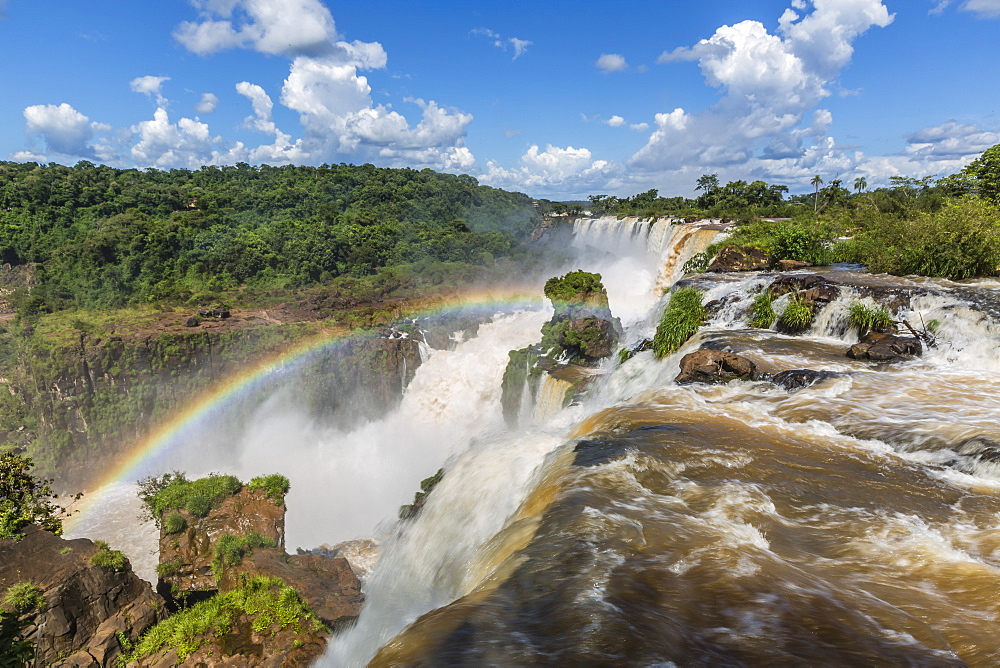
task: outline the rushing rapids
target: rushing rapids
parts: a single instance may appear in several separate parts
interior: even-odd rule
[[[1000,582],[1000,380],[1000,331],[996,317],[1000,284],[879,277],[842,267],[825,273],[844,287],[802,336],[749,328],[746,311],[754,293],[770,281],[760,274],[699,277],[692,282],[721,304],[706,327],[675,354],[657,362],[647,351],[622,364],[610,360],[584,403],[559,411],[536,406],[533,426],[477,443],[454,459],[421,516],[388,542],[358,625],[334,643],[327,665],[518,665],[575,662],[612,665],[740,663],[991,665],[1000,660],[1000,644],[992,630],[1000,615],[995,592]],[[683,262],[708,244],[717,230],[672,226],[658,237],[655,221],[578,222],[575,245],[613,251],[588,269],[602,271],[614,311],[627,322],[626,343],[650,336],[662,306],[656,286],[679,275]],[[916,360],[886,365],[850,360],[844,352],[858,337],[846,324],[851,301],[871,302],[878,290],[900,295],[897,318],[936,323],[936,345]],[[679,386],[672,382],[683,354],[704,346],[739,352],[767,372],[806,368],[833,372],[814,385],[790,392],[765,381]]]
[[[715,303],[708,323],[677,352],[657,361],[648,350],[625,362],[607,359],[582,402],[562,408],[565,382],[544,376],[533,405],[522,406],[518,428],[506,430],[497,401],[507,351],[536,341],[545,313],[526,311],[501,316],[450,352],[435,351],[418,370],[399,409],[379,421],[348,434],[314,433],[285,419],[243,446],[240,468],[287,472],[298,497],[289,499],[290,545],[370,535],[416,488],[416,481],[444,464],[445,474],[416,519],[382,523],[382,557],[366,583],[366,605],[356,625],[335,637],[321,665],[510,665],[831,664],[994,665],[1000,662],[1000,642],[993,631],[1000,616],[1000,283],[992,279],[966,283],[870,275],[853,266],[818,270],[841,289],[802,335],[750,327],[747,308],[773,274],[699,275],[682,279]],[[664,306],[663,290],[682,278],[684,263],[724,232],[718,220],[679,225],[666,221],[594,219],[575,223],[579,267],[602,274],[614,314],[622,319],[626,347],[651,336]],[[891,303],[896,319],[934,330],[934,344],[916,359],[885,364],[849,359],[844,352],[859,339],[846,318],[851,303]],[[765,373],[804,368],[829,372],[812,385],[790,391],[763,379],[716,385],[674,383],[682,356],[703,346],[748,357]],[[363,515],[345,523],[335,505],[348,496]],[[292,456],[265,446],[278,439]]]

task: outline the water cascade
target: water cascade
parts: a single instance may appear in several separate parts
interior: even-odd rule
[[[319,665],[525,665],[818,664],[997,665],[1000,661],[1000,597],[1000,281],[960,282],[869,275],[854,266],[815,269],[839,289],[803,333],[750,327],[748,307],[775,278],[771,273],[685,276],[710,305],[708,322],[680,350],[658,361],[646,350],[623,362],[607,359],[582,399],[564,407],[568,381],[544,374],[534,393],[526,391],[518,427],[505,428],[498,397],[508,351],[537,342],[547,312],[530,311],[499,316],[472,338],[454,337],[454,350],[435,350],[419,368],[396,412],[348,434],[325,431],[303,415],[262,408],[235,462],[215,461],[207,448],[199,452],[202,471],[225,470],[245,476],[277,470],[291,477],[289,544],[307,546],[378,534],[383,554],[366,584],[366,604],[356,625],[336,635]],[[579,220],[573,232],[579,268],[602,273],[612,312],[624,322],[623,346],[651,337],[665,302],[661,290],[679,279],[684,263],[724,232],[717,220],[698,223],[603,218]],[[894,318],[933,334],[920,357],[886,364],[849,358],[845,352],[860,339],[848,316],[856,303],[889,306]],[[737,354],[757,364],[758,378],[718,385],[674,383],[684,355],[701,348]],[[395,509],[410,499],[420,480],[444,465],[444,476],[417,517],[395,523]],[[767,378],[796,368],[823,372],[814,383],[788,390]]]
[[[603,664],[724,663],[995,665],[1000,659],[1000,643],[991,630],[1000,619],[1000,450],[1000,378],[996,377],[1000,348],[1000,281],[967,284],[866,275],[855,268],[823,268],[820,272],[841,286],[839,296],[798,336],[748,326],[748,306],[774,276],[750,274],[689,279],[713,306],[709,323],[676,353],[658,361],[645,351],[622,364],[610,359],[582,404],[555,409],[558,382],[540,386],[532,425],[482,438],[455,459],[422,514],[393,535],[368,589],[368,601],[357,626],[336,639],[322,665],[515,665],[582,662]],[[888,364],[852,360],[844,352],[859,339],[847,316],[854,302],[892,304],[894,319],[933,326],[935,344],[916,359]],[[763,373],[807,368],[829,372],[814,384],[790,391],[764,379],[716,385],[674,385],[682,356],[703,346],[751,358]],[[581,221],[576,238],[596,247],[600,237],[614,253],[597,261],[608,286],[628,286],[629,276],[613,276],[615,269],[635,270],[637,240],[655,230],[648,221]],[[659,257],[690,257],[705,242],[699,236],[672,229]],[[630,319],[625,342],[650,336],[663,303],[653,297],[645,314]]]

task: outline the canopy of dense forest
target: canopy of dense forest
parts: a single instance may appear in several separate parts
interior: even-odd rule
[[[537,212],[528,196],[479,185],[472,176],[441,174],[431,170],[383,169],[365,165],[254,167],[246,164],[190,170],[121,169],[81,162],[72,167],[50,164],[0,162],[0,261],[15,266],[36,262],[36,279],[41,284],[32,290],[30,309],[45,311],[69,307],[102,308],[164,300],[186,299],[202,291],[221,292],[242,285],[296,288],[342,276],[368,276],[387,266],[430,260],[490,265],[494,258],[511,253],[518,239],[537,224]]]

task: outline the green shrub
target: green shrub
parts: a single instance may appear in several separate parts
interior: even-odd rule
[[[867,265],[870,271],[901,275],[911,274],[958,279],[992,275],[1000,265],[1000,208],[974,197],[965,197],[945,203],[939,211],[914,211],[903,218],[869,209],[863,210],[859,220],[863,227],[849,246],[837,248],[838,255]]]
[[[248,483],[247,487],[251,489],[257,489],[265,491],[266,495],[279,506],[283,504],[284,498],[290,490],[290,482],[285,476],[278,474],[272,474],[273,475],[255,477]]]
[[[199,494],[192,494],[186,498],[184,508],[189,513],[197,517],[206,517],[212,508],[211,502],[205,497]]]
[[[184,564],[184,561],[179,557],[168,561],[159,563],[156,568],[157,576],[162,579],[172,576],[179,571]]]
[[[401,506],[398,512],[399,519],[410,519],[418,515],[426,503],[428,496],[443,478],[445,469],[441,468],[433,475],[422,480],[420,484],[421,490],[415,494],[413,503]]]
[[[203,517],[226,498],[239,492],[242,488],[242,483],[233,475],[212,474],[200,479],[189,481],[182,472],[175,471],[158,477],[148,477],[139,482],[139,495],[155,521],[159,523],[165,511],[183,508],[193,515]]]
[[[173,512],[167,516],[164,522],[164,530],[167,535],[179,533],[186,529],[187,525],[185,520],[181,514],[177,512]]]
[[[689,338],[695,334],[705,318],[706,312],[702,302],[702,293],[694,288],[682,288],[677,290],[672,294],[662,317],[658,325],[653,341],[653,346],[654,355],[659,359],[678,350]]]
[[[183,661],[213,638],[218,638],[233,631],[235,623],[242,614],[249,616],[252,630],[261,633],[270,631],[272,635],[282,629],[292,627],[297,635],[305,635],[325,630],[324,626],[302,600],[297,591],[287,586],[279,578],[258,577],[249,580],[244,586],[225,592],[178,612],[148,630],[122,658],[125,664],[163,651],[176,650],[179,660]]]
[[[753,327],[763,329],[770,328],[776,318],[776,314],[773,308],[771,295],[765,291],[756,296],[750,308],[750,317],[749,324]]]
[[[636,355],[634,351],[626,347],[622,347],[618,352],[617,357],[619,365],[623,364],[629,360]]]
[[[782,312],[779,319],[779,324],[789,331],[798,332],[805,330],[812,323],[813,317],[812,311],[800,299],[792,298],[785,307]]]
[[[51,501],[57,497],[49,486],[50,480],[39,480],[31,474],[34,464],[32,458],[7,452],[0,455],[0,539],[19,540],[24,536],[20,530],[29,525],[36,525],[57,535],[62,534],[62,520],[58,517],[66,511]]]
[[[103,541],[98,540],[93,542],[98,549],[91,557],[90,562],[94,565],[101,567],[110,568],[119,571],[126,569],[129,563],[126,557],[121,551],[115,550],[111,550],[108,544]]]
[[[885,331],[893,327],[894,321],[886,308],[879,306],[872,307],[860,302],[853,302],[849,305],[848,314],[848,322],[851,327],[857,329],[860,336],[870,331]]]
[[[47,602],[42,594],[41,589],[31,582],[19,582],[9,587],[2,600],[2,604],[14,613],[21,614],[33,611],[42,611],[47,607]]]
[[[277,543],[272,539],[265,537],[258,532],[253,532],[242,537],[231,534],[222,534],[215,543],[212,570],[216,577],[220,576],[225,568],[239,565],[244,557],[250,554],[254,548],[272,548],[277,547]]]

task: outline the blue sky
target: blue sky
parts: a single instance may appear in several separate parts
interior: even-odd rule
[[[0,159],[71,164],[83,159],[124,167],[196,168],[204,164],[374,163],[472,174],[483,183],[552,198],[579,198],[591,194],[627,195],[657,187],[664,195],[691,194],[698,175],[717,172],[724,181],[764,179],[803,193],[813,175],[879,185],[890,177],[952,174],[1000,138],[1000,0],[670,0],[613,3],[548,1],[489,3],[376,0],[338,4],[321,0],[166,0],[149,4],[117,0],[0,0],[0,91]]]

